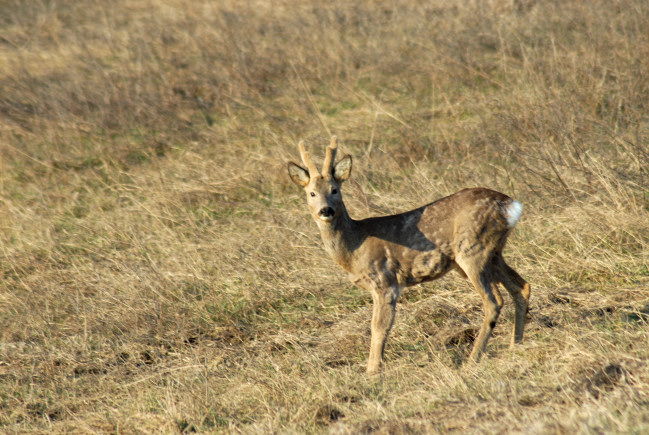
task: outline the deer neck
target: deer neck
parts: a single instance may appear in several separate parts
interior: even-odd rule
[[[358,241],[359,233],[357,227],[357,222],[350,218],[343,203],[340,214],[330,223],[321,222],[317,222],[320,230],[325,249],[332,258],[335,261],[345,269],[349,271],[351,267],[351,260],[353,252],[359,245]]]

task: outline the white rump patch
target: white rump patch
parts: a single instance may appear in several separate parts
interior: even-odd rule
[[[523,211],[523,207],[522,203],[514,200],[506,207],[506,214],[507,224],[509,228],[513,228],[519,220],[521,216]]]

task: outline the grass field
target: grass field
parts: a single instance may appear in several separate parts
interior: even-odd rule
[[[29,1],[0,0],[0,432],[13,433],[405,433],[648,433],[649,424],[649,3],[645,0],[492,1],[194,0]],[[376,380],[365,376],[372,297],[349,283],[343,271],[325,254],[301,192],[286,175],[286,161],[299,159],[296,143],[302,138],[320,159],[332,133],[342,139],[342,151],[355,157],[352,178],[343,188],[347,207],[354,218],[405,211],[468,186],[488,186],[522,201],[525,211],[504,256],[533,286],[525,342],[513,351],[508,346],[514,309],[509,298],[481,363],[466,364],[472,337],[482,318],[481,298],[456,274],[404,292],[386,351],[385,371]]]

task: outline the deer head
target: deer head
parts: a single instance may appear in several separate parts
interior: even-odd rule
[[[330,225],[342,212],[344,207],[340,188],[343,182],[349,178],[353,161],[350,155],[346,155],[334,165],[337,148],[337,139],[335,135],[331,139],[331,144],[327,147],[324,164],[321,172],[318,171],[305,148],[303,141],[298,144],[302,161],[306,168],[292,162],[288,162],[288,172],[293,182],[305,190],[309,209],[316,222]]]

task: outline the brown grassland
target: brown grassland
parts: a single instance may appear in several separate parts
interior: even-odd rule
[[[543,1],[217,0],[0,0],[0,432],[148,433],[209,432],[269,433],[648,433],[649,427],[649,3],[645,0]],[[342,189],[352,218],[405,211],[468,186],[486,186],[509,194],[525,205],[524,215],[511,237],[504,256],[533,286],[525,342],[512,351],[508,347],[514,307],[508,299],[485,356],[477,365],[466,363],[473,336],[482,319],[481,301],[470,285],[456,274],[404,291],[387,348],[385,371],[375,380],[364,375],[369,345],[370,295],[350,284],[342,270],[326,256],[300,190],[287,178],[286,161],[299,159],[296,143],[302,138],[320,159],[332,133],[342,138],[342,151],[355,157],[352,178]]]

